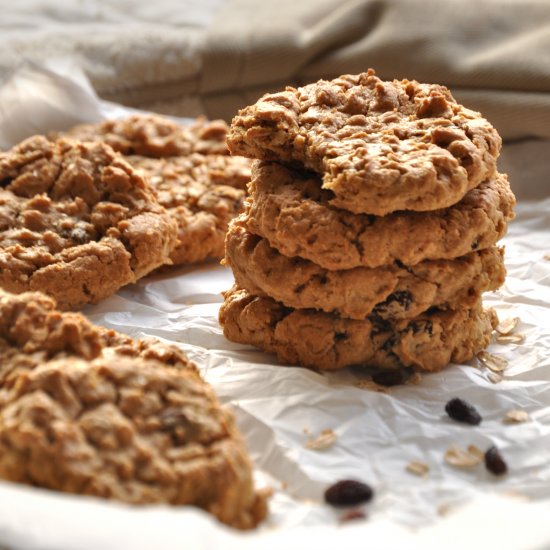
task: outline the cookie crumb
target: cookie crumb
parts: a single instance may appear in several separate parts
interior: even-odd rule
[[[371,379],[366,379],[360,380],[353,385],[358,388],[381,393],[389,393],[389,386],[382,386],[376,383]]]
[[[314,450],[323,450],[332,447],[335,443],[337,439],[337,435],[332,429],[328,428],[321,431],[319,435],[315,438],[308,440],[305,445],[307,449]]]
[[[413,461],[406,465],[406,471],[412,474],[422,477],[427,477],[429,473],[429,467],[426,463],[418,461]]]
[[[406,382],[406,384],[412,385],[416,385],[420,384],[422,380],[422,376],[419,372],[414,372],[409,378]]]
[[[507,412],[502,421],[506,424],[514,424],[523,423],[529,421],[530,417],[527,411],[519,409],[512,409]]]

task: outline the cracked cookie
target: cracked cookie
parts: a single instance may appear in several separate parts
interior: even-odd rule
[[[317,176],[303,174],[274,163],[259,162],[253,165],[252,181],[249,187],[250,197],[246,213],[239,218],[249,231],[267,239],[273,247],[286,256],[300,256],[330,270],[348,269],[359,266],[378,267],[398,261],[410,266],[425,260],[457,258],[475,250],[480,250],[491,246],[506,233],[508,221],[514,218],[515,199],[505,175],[499,174],[468,192],[460,202],[450,208],[428,212],[398,212],[382,217],[351,213],[330,205],[331,191],[321,189]]]
[[[240,157],[219,156],[207,156],[193,154],[187,157],[172,157],[161,159],[133,156],[126,157],[129,163],[135,168],[141,171],[156,190],[159,203],[163,206],[178,224],[178,243],[169,256],[174,265],[194,263],[211,258],[218,259],[223,258],[224,248],[224,241],[229,221],[243,211],[245,193],[241,189],[243,180],[249,181],[249,164],[244,167]],[[244,179],[243,172],[248,173]]]
[[[439,371],[450,362],[461,363],[470,359],[489,343],[492,331],[497,323],[496,314],[491,310],[483,310],[479,301],[473,307],[442,310],[433,309],[414,318],[393,322],[370,320],[354,320],[314,310],[289,308],[268,297],[259,297],[245,290],[234,287],[224,294],[225,300],[218,315],[226,337],[233,342],[252,345],[268,352],[274,352],[282,362],[325,370],[336,370],[353,365],[361,365],[387,369],[395,369],[403,366],[422,371]]]
[[[390,320],[412,318],[434,306],[442,308],[458,306],[467,307],[478,301],[481,293],[490,290],[495,290],[503,284],[506,272],[503,259],[503,249],[493,247],[452,260],[435,260],[425,261],[408,268],[394,264],[377,268],[358,267],[347,270],[329,271],[311,262],[297,257],[288,258],[270,246],[266,240],[249,232],[239,222],[233,222],[227,235],[225,263],[232,269],[237,286],[259,296],[268,296],[292,308],[307,308],[337,313],[343,317],[361,320],[371,315]]]
[[[120,120],[108,120],[98,124],[79,125],[64,135],[92,141],[104,141],[126,156],[126,160],[134,167],[139,169],[157,191],[159,203],[166,208],[178,225],[178,243],[170,257],[174,265],[194,263],[209,259],[220,259],[223,255],[224,240],[228,222],[243,210],[243,203],[247,184],[250,180],[251,159],[229,156],[225,141],[228,127],[224,121],[208,121],[202,116],[189,126],[183,126],[167,118],[155,115],[134,115]]]
[[[59,313],[53,300],[39,293],[10,294],[0,290],[0,478],[59,491],[118,500],[133,504],[160,503],[197,506],[211,513],[221,521],[238,528],[252,528],[267,514],[265,496],[254,489],[251,464],[231,413],[219,403],[211,387],[201,379],[195,367],[178,348],[157,342],[137,341],[111,330],[93,326],[80,313]]]
[[[299,165],[321,175],[323,188],[331,191],[330,205],[357,213],[384,215],[399,210],[428,211],[447,207],[459,201],[468,191],[494,175],[502,141],[496,130],[480,114],[465,108],[456,102],[446,87],[406,80],[385,82],[376,77],[373,70],[358,75],[345,75],[330,81],[323,80],[298,88],[287,87],[284,91],[264,95],[256,104],[242,109],[233,120],[227,142],[232,153],[258,159]]]
[[[107,145],[96,143],[81,143],[63,139],[52,142],[41,136],[35,136],[24,141],[9,151],[0,153],[0,286],[12,292],[39,290],[56,298],[61,309],[75,309],[110,296],[121,287],[142,277],[163,264],[170,262],[169,256],[176,244],[177,225],[158,202],[152,189],[142,176]]]

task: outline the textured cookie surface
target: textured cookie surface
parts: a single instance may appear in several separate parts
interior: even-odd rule
[[[140,170],[156,190],[159,203],[164,206],[178,225],[178,243],[169,257],[175,265],[198,262],[210,258],[218,259],[223,257],[225,235],[229,221],[243,211],[245,193],[242,189],[250,179],[250,167],[246,158],[217,155],[205,155],[193,154],[185,157],[170,157],[161,159],[138,156],[128,156],[127,160],[135,168]]]
[[[395,265],[372,268],[359,267],[348,270],[329,271],[309,261],[296,257],[288,258],[270,246],[266,240],[250,233],[238,223],[233,223],[228,233],[226,243],[226,262],[233,272],[237,286],[260,296],[268,296],[290,307],[316,309],[328,312],[333,312],[352,319],[364,319],[371,314],[388,320],[414,317],[434,306],[473,305],[484,291],[495,290],[503,284],[506,272],[503,260],[503,250],[495,247],[472,253],[455,260],[435,260],[422,262],[410,268]]]
[[[170,257],[174,265],[193,263],[212,258],[219,259],[223,256],[223,244],[228,222],[242,211],[246,186],[250,179],[251,160],[246,157],[229,156],[225,142],[228,126],[224,121],[209,121],[200,117],[192,125],[183,126],[165,117],[154,115],[135,115],[119,120],[108,120],[98,124],[79,125],[64,135],[94,141],[105,142],[124,155],[131,165],[139,169],[157,191],[160,204],[166,208],[178,225],[178,243]]]
[[[176,244],[177,225],[158,202],[152,189],[142,176],[108,146],[97,143],[80,143],[62,139],[54,142],[35,135],[7,152],[0,153],[0,286],[14,292],[40,290],[56,298],[62,309],[78,308],[87,303],[94,303],[112,294],[125,284],[132,282],[169,261],[169,256]]]
[[[382,217],[351,213],[331,206],[330,199],[333,192],[321,189],[319,179],[314,176],[301,174],[274,163],[259,162],[253,165],[252,181],[250,185],[251,199],[246,212],[241,219],[249,231],[265,238],[284,255],[302,257],[330,270],[347,269],[359,266],[378,267],[399,261],[407,265],[414,265],[427,259],[450,259],[462,256],[472,251],[490,247],[505,234],[508,221],[514,217],[515,198],[505,175],[499,174],[468,192],[460,202],[450,208],[428,212],[398,212]]]
[[[265,499],[254,491],[251,464],[231,414],[220,405],[212,390],[200,377],[195,367],[179,349],[157,342],[137,341],[113,331],[93,326],[79,313],[60,313],[51,299],[39,293],[10,294],[0,290],[0,478],[60,491],[114,499],[134,504],[157,503],[198,506],[212,513],[222,521],[238,528],[251,528],[266,514]]]
[[[493,175],[502,141],[495,129],[480,115],[459,105],[445,87],[406,80],[383,82],[370,71],[357,75],[345,75],[331,81],[321,81],[298,88],[287,87],[285,91],[265,95],[254,105],[245,108],[234,118],[227,143],[232,153],[259,159],[299,164],[322,176],[323,187],[332,191],[331,204],[356,213],[383,215],[398,210],[426,211],[447,207],[459,201],[467,191]]]
[[[392,369],[403,366],[425,371],[438,371],[452,361],[458,363],[469,360],[489,343],[491,332],[497,318],[492,311],[483,311],[480,302],[469,308],[430,311],[411,320],[403,320],[392,323],[367,320],[353,320],[314,310],[288,308],[268,297],[258,297],[244,290],[234,287],[225,293],[225,300],[220,310],[220,321],[226,337],[233,342],[253,345],[263,350],[276,353],[282,362],[325,370],[337,370],[350,365],[361,365]]]
[[[228,130],[227,124],[223,120],[209,121],[204,118],[198,118],[192,125],[183,126],[168,118],[150,114],[138,114],[118,120],[107,120],[97,124],[85,124],[76,126],[64,135],[81,141],[93,141],[106,143],[119,152],[125,155],[138,155],[152,157],[163,157],[187,155],[192,153],[224,155],[229,154],[225,141]]]

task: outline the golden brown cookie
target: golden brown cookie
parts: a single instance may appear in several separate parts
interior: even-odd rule
[[[40,290],[56,298],[62,309],[79,308],[88,303],[94,303],[111,295],[124,285],[135,281],[163,264],[170,262],[169,256],[176,244],[177,225],[158,202],[152,189],[142,176],[108,146],[97,143],[81,143],[62,139],[52,143],[40,135],[26,140],[9,151],[0,154],[0,286],[12,292]]]
[[[166,117],[153,114],[136,114],[125,118],[108,120],[95,124],[84,124],[76,126],[63,135],[82,141],[90,141],[106,143],[119,152],[125,155],[138,155],[152,157],[186,156],[192,153],[223,155],[229,154],[225,141],[228,130],[227,124],[222,120],[210,121],[203,117],[197,118],[192,124],[184,126]]]
[[[123,154],[131,165],[140,169],[142,173],[157,190],[159,203],[167,209],[178,225],[178,243],[170,257],[174,265],[199,262],[208,259],[220,259],[223,255],[223,244],[228,222],[242,211],[246,187],[250,179],[251,159],[229,156],[225,141],[228,127],[224,121],[208,121],[202,116],[191,125],[183,126],[165,117],[145,114],[132,116],[119,120],[108,120],[98,124],[79,125],[65,135],[93,141],[104,141]]]
[[[243,211],[245,193],[241,188],[249,181],[250,173],[247,159],[229,156],[192,154],[186,157],[171,157],[160,159],[137,156],[126,157],[129,163],[143,174],[156,190],[159,203],[163,205],[178,225],[178,242],[170,256],[174,265],[187,264],[202,261],[210,258],[219,259],[223,257],[225,236],[229,221]]]
[[[311,175],[305,175],[274,163],[254,163],[252,181],[249,187],[251,196],[246,213],[240,218],[249,231],[267,239],[273,247],[286,256],[300,256],[330,270],[348,269],[359,266],[378,267],[399,261],[411,267],[424,260],[457,258],[473,251],[490,247],[505,234],[508,221],[514,217],[515,198],[505,175],[499,174],[470,191],[459,203],[449,208],[430,212],[399,212],[381,217],[353,213],[331,206],[330,201],[333,192],[321,189],[319,179]]]
[[[503,249],[493,247],[452,260],[434,260],[422,262],[413,267],[408,268],[394,264],[377,268],[358,267],[347,270],[329,271],[309,261],[297,257],[289,258],[281,254],[264,239],[249,232],[238,222],[233,222],[227,235],[225,263],[232,269],[237,286],[257,295],[270,297],[292,308],[308,308],[337,313],[341,316],[360,320],[372,315],[391,320],[415,317],[432,307],[473,306],[482,292],[497,289],[503,284],[506,272],[503,259]]]
[[[348,319],[335,315],[308,309],[291,309],[267,297],[259,297],[244,290],[234,287],[224,294],[225,300],[220,310],[219,319],[226,337],[231,341],[255,346],[263,350],[276,353],[282,362],[325,370],[337,370],[352,365],[370,366],[385,369],[394,369],[404,366],[423,371],[439,371],[450,362],[460,363],[469,360],[489,343],[492,330],[496,324],[496,315],[491,310],[483,311],[480,300],[473,307],[442,310],[431,310],[413,319],[406,319],[390,323],[385,321]]]
[[[265,498],[254,490],[251,464],[231,413],[220,405],[213,391],[200,377],[195,367],[179,349],[156,342],[135,341],[113,331],[91,325],[81,314],[57,312],[54,301],[39,293],[13,295],[0,290],[0,478],[59,491],[114,499],[133,504],[160,503],[197,506],[213,514],[221,521],[238,528],[253,528],[266,514]]]
[[[227,143],[232,153],[258,159],[298,164],[322,176],[322,188],[332,191],[330,205],[358,213],[383,215],[399,210],[428,211],[447,207],[457,202],[471,189],[493,176],[502,140],[493,127],[479,114],[459,105],[446,87],[406,80],[383,82],[371,71],[357,75],[345,75],[330,81],[323,80],[298,88],[287,87],[284,91],[265,95],[254,105],[242,109],[233,120]]]

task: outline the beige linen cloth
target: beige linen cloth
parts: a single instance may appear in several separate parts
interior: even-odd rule
[[[197,1],[161,0],[144,3],[137,0],[91,0],[75,3],[60,3],[54,0],[21,0],[3,13],[0,22],[0,79],[25,60],[46,61],[54,57],[71,57],[83,68],[100,97],[132,106],[183,116],[205,115],[229,120],[239,108],[255,101],[262,93],[343,74],[361,72],[372,66],[382,78],[406,78],[448,85],[457,99],[472,109],[482,111],[511,145],[503,159],[504,168],[523,180],[527,169],[538,183],[525,188],[526,196],[550,194],[549,143],[532,140],[550,139],[550,2],[546,0],[208,0]]]

